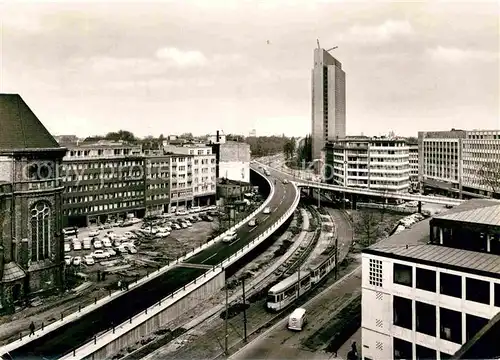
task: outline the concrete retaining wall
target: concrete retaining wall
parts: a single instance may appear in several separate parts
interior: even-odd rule
[[[126,322],[116,327],[115,330],[102,335],[73,352],[60,359],[94,359],[98,360],[111,358],[123,349],[136,343],[145,337],[151,335],[160,328],[165,326],[185,313],[223,288],[225,281],[225,272],[220,268],[207,271],[206,277],[202,276],[198,278],[196,283],[192,282],[185,289],[181,289],[173,298],[163,299],[162,302],[157,304],[136,316],[130,322]]]

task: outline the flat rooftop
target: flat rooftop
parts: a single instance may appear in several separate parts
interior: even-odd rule
[[[489,253],[484,253],[447,247],[439,245],[430,244],[430,224],[431,218],[422,221],[412,226],[411,228],[389,237],[362,251],[364,253],[382,256],[405,261],[420,263],[425,265],[434,266],[491,277],[500,278],[500,256]],[[494,208],[486,211],[497,211],[493,209],[498,207],[500,203],[494,200],[475,199],[470,201],[466,202],[435,217],[435,219],[448,219],[452,220],[454,216],[459,217],[461,213],[476,212],[475,220],[482,219],[489,222],[490,217],[484,215],[488,206]],[[472,213],[466,216],[472,217]]]

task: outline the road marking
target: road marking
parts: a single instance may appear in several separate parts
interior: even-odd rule
[[[204,263],[214,257],[219,253],[217,252],[213,254],[213,255],[202,261],[202,263]]]
[[[267,216],[263,218],[262,222],[264,222],[271,216]]]
[[[248,231],[249,233],[255,230],[256,228],[256,226],[253,227]]]

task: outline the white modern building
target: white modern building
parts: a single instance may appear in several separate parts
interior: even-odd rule
[[[241,142],[228,141],[223,144],[220,144],[219,152],[219,177],[221,178],[249,183],[250,181],[250,159],[251,153],[249,144]]]
[[[362,359],[449,359],[500,311],[500,201],[478,199],[472,200],[431,219],[425,220],[410,229],[388,238],[364,250],[362,256]]]
[[[346,114],[345,73],[342,69],[342,64],[332,56],[329,52],[319,47],[314,50],[314,67],[312,73],[312,159],[321,159],[321,153],[327,140],[333,140],[345,137],[346,131]]]
[[[447,196],[464,197],[484,197],[489,196],[500,197],[500,178],[498,174],[500,170],[500,130],[473,130],[469,131],[452,129],[451,131],[428,132],[419,132],[419,182],[422,189],[440,193]]]
[[[410,171],[409,158],[409,149],[405,139],[378,137],[360,137],[349,137],[327,143],[325,147],[325,157],[326,167],[325,180],[330,183],[340,185],[390,191],[408,191]]]
[[[192,159],[190,180],[191,179],[193,201],[193,205],[206,205],[211,203],[215,200],[216,186],[216,155],[212,153],[212,147],[201,144],[191,144],[182,146],[166,145],[164,147],[164,151],[169,153],[189,155]],[[183,169],[181,164],[178,168],[178,180],[183,173],[179,169]]]

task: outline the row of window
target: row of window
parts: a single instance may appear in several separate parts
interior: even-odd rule
[[[393,340],[393,358],[398,360],[401,359],[413,359],[413,343],[394,337]],[[417,344],[415,347],[415,358],[418,360],[422,360],[437,359],[437,351]],[[440,352],[440,360],[449,359],[453,356],[452,355]]]
[[[114,182],[110,183],[90,184],[86,185],[68,186],[65,187],[65,191],[68,193],[75,192],[81,192],[96,191],[100,189],[117,189],[125,187],[140,186],[144,184],[142,181],[133,181],[129,182]]]
[[[169,198],[168,194],[162,193],[164,194],[158,194],[146,196],[146,200],[151,201],[164,199],[168,199]]]
[[[132,207],[137,207],[143,205],[143,201],[124,201],[124,202],[108,204],[90,206],[65,210],[63,212],[65,216],[80,215],[84,215],[90,212],[106,211],[111,210]]]
[[[489,319],[484,318],[469,314],[465,315],[465,324],[463,324],[462,313],[457,311],[442,307],[437,307],[434,305],[398,296],[393,296],[393,325],[405,328],[419,333],[449,341],[458,344],[462,344],[469,340],[482,328],[488,323]],[[462,328],[465,327],[465,339],[462,338]]]
[[[65,204],[78,204],[84,202],[104,200],[113,199],[118,199],[134,197],[140,197],[144,195],[144,191],[135,191],[118,192],[101,194],[84,196],[74,197],[69,197],[64,199],[63,202]]]
[[[117,179],[137,180],[143,178],[144,174],[142,171],[128,171],[130,172],[110,173],[99,173],[79,175],[72,175],[63,177],[63,181],[67,182],[76,181],[97,180],[106,179],[104,180]]]
[[[490,282],[467,277],[465,277],[465,294],[462,293],[462,285],[463,277],[458,275],[450,274],[442,272],[437,273],[431,270],[415,267],[415,282],[413,275],[413,267],[406,265],[394,263],[393,268],[393,283],[410,287],[414,286],[419,289],[431,292],[437,292],[436,285],[437,275],[440,281],[439,294],[460,298],[465,295],[465,299],[471,301],[489,305],[491,304],[490,287]],[[494,288],[493,305],[500,308],[500,283],[495,283]]]

